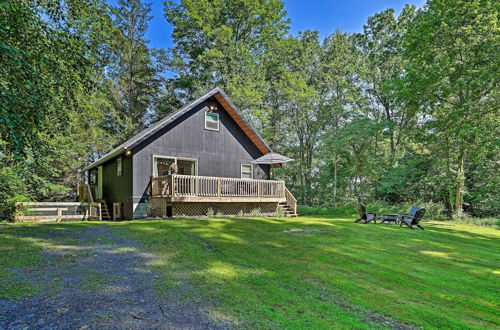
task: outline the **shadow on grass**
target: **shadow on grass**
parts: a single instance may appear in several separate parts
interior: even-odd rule
[[[154,255],[143,251],[140,242],[122,237],[110,229],[109,223],[63,223],[36,225],[32,224],[3,226],[0,230],[0,248],[3,252],[0,256],[0,267],[9,271],[8,283],[0,280],[0,329],[8,329],[19,325],[37,328],[112,328],[218,328],[201,309],[201,305],[192,303],[180,304],[176,301],[159,299],[158,293],[154,288],[157,275],[151,271],[150,265],[155,263]],[[36,291],[5,291],[17,277],[36,288]]]
[[[424,326],[464,326],[468,325],[491,326],[497,324],[499,318],[495,316],[495,283],[491,277],[497,264],[498,245],[491,234],[480,234],[427,223],[425,232],[387,225],[355,224],[350,218],[303,217],[294,219],[235,218],[212,220],[179,220],[159,222],[133,222],[122,227],[135,237],[143,241],[164,259],[157,267],[164,275],[165,284],[175,287],[176,281],[191,280],[205,297],[216,299],[225,313],[234,314],[251,326],[325,326],[329,324],[346,325],[362,324],[370,321],[366,313],[356,314],[332,300],[325,302],[325,297],[337,297],[340,302],[345,300],[369,313],[373,311]],[[318,229],[318,232],[291,234],[285,232],[297,228]]]

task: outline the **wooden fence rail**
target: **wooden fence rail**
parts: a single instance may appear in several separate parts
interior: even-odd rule
[[[16,215],[14,220],[20,222],[45,222],[54,221],[59,222],[64,221],[101,220],[101,203],[60,202],[18,202],[16,205]]]

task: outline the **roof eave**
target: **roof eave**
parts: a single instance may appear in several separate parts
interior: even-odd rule
[[[118,156],[128,150],[126,147],[123,147],[108,155],[89,165],[81,170],[81,172],[84,172],[89,170],[100,165],[113,158]]]

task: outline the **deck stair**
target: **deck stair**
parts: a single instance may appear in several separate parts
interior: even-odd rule
[[[106,221],[110,221],[111,219],[111,214],[108,207],[107,202],[104,200],[100,200],[98,201],[101,205],[101,220]]]
[[[284,215],[287,217],[296,217],[298,216],[297,211],[297,201],[295,198],[287,188],[285,188],[285,192],[286,202],[280,202],[278,207],[282,207],[284,211]]]
[[[279,203],[279,207],[283,208],[285,217],[297,217],[297,215],[291,207],[290,205],[285,202],[281,202],[283,203]]]

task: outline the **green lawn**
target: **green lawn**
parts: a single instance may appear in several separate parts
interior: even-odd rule
[[[355,224],[351,218],[301,217],[293,219],[254,218],[249,219],[179,220],[151,222],[139,221],[111,224],[121,234],[144,242],[148,250],[159,256],[153,267],[162,274],[157,284],[162,294],[181,289],[185,299],[207,302],[212,314],[220,318],[234,320],[244,327],[316,328],[349,327],[365,328],[382,327],[392,320],[425,327],[468,328],[474,327],[499,328],[500,231],[495,227],[479,227],[440,222],[425,222],[425,232],[387,225]],[[38,226],[26,225],[0,231],[0,249],[16,245],[15,231],[30,229],[33,237],[22,240],[36,240],[37,230],[46,230],[52,225]],[[25,244],[27,263],[36,262],[36,257],[28,257],[30,253],[39,253],[33,244]],[[0,259],[0,264],[11,265],[13,254],[6,253]],[[305,229],[314,231],[286,233],[289,229]],[[58,228],[62,226],[82,226],[74,224],[57,224]],[[5,281],[0,281],[0,292],[6,286]]]

